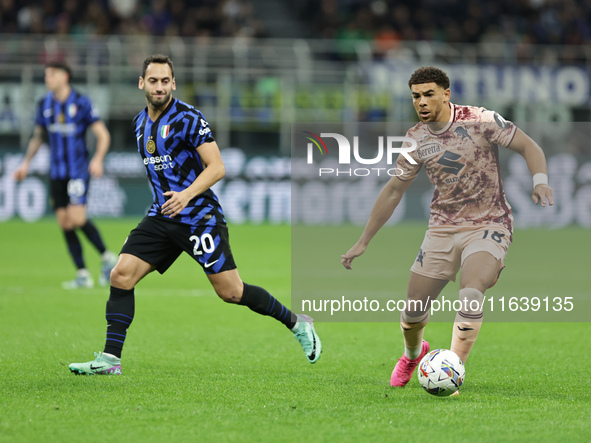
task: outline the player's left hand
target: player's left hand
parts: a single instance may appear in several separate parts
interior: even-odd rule
[[[104,170],[103,166],[103,162],[99,159],[93,158],[90,162],[88,168],[89,172],[93,178],[98,178],[102,177]]]
[[[187,205],[190,200],[190,196],[186,195],[184,192],[168,191],[162,194],[170,198],[162,205],[161,209],[161,213],[166,216],[172,218],[179,214]]]
[[[549,204],[551,207],[553,204],[553,192],[552,188],[548,185],[544,184],[539,184],[533,189],[532,199],[536,205],[540,202],[542,207],[546,207],[546,200]]]

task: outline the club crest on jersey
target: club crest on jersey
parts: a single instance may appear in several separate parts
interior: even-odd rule
[[[146,145],[146,149],[148,153],[152,154],[154,153],[156,149],[156,145],[154,141],[149,139]]]
[[[162,125],[161,131],[160,133],[162,138],[166,138],[169,134],[170,129],[170,125],[164,125],[163,127]]]
[[[68,115],[70,118],[74,118],[77,113],[77,108],[76,104],[73,104],[73,103],[68,106],[67,111]]]

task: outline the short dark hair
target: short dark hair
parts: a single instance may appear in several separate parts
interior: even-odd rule
[[[144,60],[142,68],[142,73],[140,77],[145,78],[146,71],[149,65],[153,63],[166,64],[170,67],[173,79],[174,77],[174,68],[173,63],[170,58],[166,55],[162,54],[154,54]]]
[[[416,70],[411,76],[408,83],[409,88],[416,84],[432,83],[432,82],[444,89],[449,89],[450,81],[446,73],[442,70],[438,68],[431,66],[426,67],[422,67]]]
[[[46,63],[45,68],[49,68],[58,69],[63,71],[67,73],[69,82],[72,78],[72,71],[69,65],[66,63],[62,61],[53,61],[53,62]]]

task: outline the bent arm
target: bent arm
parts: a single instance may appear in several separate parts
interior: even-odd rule
[[[513,139],[507,148],[523,156],[532,175],[532,176],[538,173],[542,173],[547,174],[547,169],[545,156],[542,150],[538,144],[521,130],[517,128]]]
[[[217,144],[214,140],[213,142],[204,143],[197,148],[197,150],[205,166],[204,170],[190,186],[185,190],[192,198],[204,192],[220,180],[225,177],[225,167]]]
[[[543,151],[537,143],[521,130],[517,128],[513,139],[507,148],[521,155],[526,161],[529,171],[533,176],[539,173],[547,175],[547,168],[546,159]],[[546,199],[550,205],[553,205],[553,191],[551,187],[546,184],[537,184],[532,194],[532,199],[536,205],[540,201],[542,206],[546,206]]]
[[[204,143],[197,148],[197,150],[202,160],[205,165],[205,169],[201,172],[190,186],[180,192],[169,191],[164,193],[165,196],[172,196],[162,206],[162,213],[171,217],[178,215],[186,206],[191,199],[201,194],[211,187],[225,176],[225,167],[217,144],[214,140],[213,142]]]

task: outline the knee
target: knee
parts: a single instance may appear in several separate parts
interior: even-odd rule
[[[224,302],[236,304],[240,302],[242,298],[243,290],[243,285],[238,286],[230,286],[218,287],[214,288],[217,294]]]
[[[66,219],[64,220],[58,220],[58,223],[62,231],[71,231],[75,229],[76,227],[70,220]]]
[[[132,289],[135,285],[132,273],[123,266],[116,265],[111,271],[110,276],[110,282],[112,286],[122,289]]]
[[[468,289],[472,288],[477,290],[482,293],[483,293],[488,289],[493,286],[493,282],[475,276],[471,278],[461,282],[460,286],[460,290]]]
[[[71,220],[71,224],[72,224],[74,228],[81,228],[85,225],[87,221],[86,217],[73,217]]]
[[[459,291],[459,300],[461,304],[461,307],[459,311],[460,316],[467,318],[478,318],[482,317],[484,297],[483,293],[479,290],[475,288],[464,288]]]
[[[429,310],[431,301],[430,297],[416,292],[411,293],[409,292],[407,296],[405,308],[403,312],[403,316],[415,317],[421,317]]]

